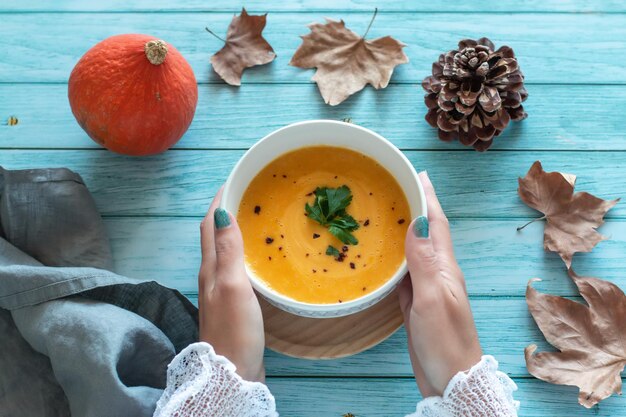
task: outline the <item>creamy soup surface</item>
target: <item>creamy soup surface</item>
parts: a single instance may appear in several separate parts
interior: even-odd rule
[[[411,220],[409,207],[405,195],[392,175],[374,160],[360,153],[348,149],[328,146],[312,146],[298,149],[282,155],[270,163],[253,179],[242,198],[237,217],[243,235],[246,262],[256,275],[276,291],[298,301],[321,304],[337,303],[355,299],[375,290],[390,278],[403,261],[405,233]],[[354,198],[346,210],[361,225],[353,234],[358,240],[358,245],[345,245],[330,233],[328,229],[305,215],[305,203],[313,204],[315,197],[312,193],[317,187],[335,188],[347,184]],[[325,255],[329,244],[346,254],[341,262],[333,256]]]

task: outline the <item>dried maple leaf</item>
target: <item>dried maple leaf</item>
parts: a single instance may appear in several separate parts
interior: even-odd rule
[[[556,352],[545,352],[535,353],[538,347],[533,344],[525,348],[525,357],[528,370],[533,376],[551,383],[575,386],[579,387],[579,403],[588,408],[614,393],[621,394],[622,383],[620,375],[626,363],[626,297],[621,289],[610,282],[592,277],[581,277],[569,270],[570,275],[587,305],[564,298],[540,293],[529,282],[526,293],[526,298],[529,309],[536,323],[548,342],[560,351]]]
[[[369,83],[376,89],[387,87],[395,66],[408,62],[408,58],[403,51],[404,44],[388,36],[372,40],[366,40],[367,31],[363,37],[346,28],[343,20],[337,21],[327,19],[327,24],[315,23],[308,25],[312,33],[302,36],[303,41],[293,56],[289,64],[301,68],[318,68],[312,80],[316,82],[323,98],[326,103],[334,106],[342,102],[351,95],[361,90]]]
[[[266,64],[274,60],[276,55],[272,47],[262,36],[262,32],[266,24],[266,15],[249,15],[243,7],[240,16],[234,16],[229,26],[225,41],[207,28],[205,29],[226,44],[219,51],[211,57],[211,63],[216,73],[228,84],[237,86],[241,85],[241,77],[244,69],[254,66]]]
[[[544,172],[541,163],[537,160],[532,166],[525,177],[518,179],[519,184],[518,193],[523,202],[544,214],[541,218],[535,220],[545,219],[546,223],[544,231],[544,249],[558,253],[569,269],[575,252],[590,252],[596,244],[607,238],[594,230],[604,223],[603,217],[620,199],[609,201],[600,199],[586,192],[580,192],[574,193],[575,176],[556,172]]]

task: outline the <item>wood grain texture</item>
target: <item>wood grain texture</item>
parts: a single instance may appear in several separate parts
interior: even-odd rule
[[[626,401],[612,396],[589,412],[576,404],[576,388],[550,385],[528,377],[522,349],[531,342],[548,348],[530,317],[523,296],[528,278],[539,276],[538,290],[571,297],[577,294],[559,258],[542,250],[542,224],[534,224],[517,234],[515,227],[538,215],[518,201],[516,177],[525,174],[533,161],[542,160],[545,168],[578,174],[577,188],[605,198],[626,197],[626,140],[621,109],[626,106],[626,81],[623,58],[626,51],[626,1],[528,0],[522,2],[482,1],[409,1],[340,0],[246,1],[245,6],[253,13],[270,11],[265,35],[279,56],[273,64],[245,71],[242,88],[226,87],[210,68],[209,58],[222,44],[204,32],[205,25],[222,34],[242,2],[194,0],[78,1],[12,0],[0,2],[0,36],[4,47],[0,59],[0,165],[10,168],[67,166],[82,174],[102,211],[111,239],[117,271],[126,275],[153,279],[183,291],[191,300],[198,300],[196,279],[199,263],[198,224],[215,192],[245,149],[275,128],[303,119],[351,117],[355,122],[383,134],[406,152],[418,171],[427,168],[451,222],[457,256],[464,272],[482,345],[518,383],[523,416],[626,416]],[[109,35],[134,32],[154,34],[175,45],[191,63],[200,84],[200,100],[194,124],[175,150],[153,158],[133,159],[98,150],[72,119],[66,97],[66,81],[73,66],[86,50]],[[436,140],[434,131],[424,123],[423,93],[419,84],[439,54],[454,47],[460,38],[484,36],[515,48],[531,94],[526,104],[530,118],[512,126],[488,153],[481,154]],[[340,416],[349,411],[360,417],[402,416],[414,410],[418,397],[406,348],[404,329],[365,353],[333,361],[301,361],[268,351],[266,357],[269,385],[275,395],[281,415],[292,417]],[[316,86],[309,81],[314,72],[287,66],[309,22],[343,18],[356,33],[365,30],[374,6],[381,9],[369,36],[391,35],[406,43],[410,63],[398,67],[387,90],[375,91],[369,87],[335,108],[324,105]],[[573,262],[577,272],[609,279],[626,289],[626,205],[618,203],[601,231],[611,237],[588,254],[578,254]],[[10,127],[2,124],[11,114],[20,118],[20,125]]]
[[[551,350],[530,317],[525,301],[521,298],[477,298],[471,297],[471,304],[483,350],[497,358],[500,363],[500,369],[512,377],[530,377],[525,365],[523,352],[525,347],[532,343],[537,344],[540,350]],[[284,376],[301,377],[306,376],[329,377],[345,376],[352,377],[412,377],[413,373],[408,353],[405,328],[402,328],[388,339],[366,351],[350,357],[330,360],[309,360],[293,358],[268,350],[265,355],[266,370],[269,376]],[[197,295],[187,295],[197,305]],[[494,310],[499,313],[494,316]]]
[[[545,280],[534,285],[541,291],[572,296],[578,294],[566,275],[561,259],[551,254],[545,254],[541,247],[541,228],[527,228],[523,234],[509,240],[506,235],[513,232],[517,223],[513,221],[485,220],[459,220],[451,222],[456,254],[465,274],[480,337],[486,352],[493,354],[501,361],[506,372],[516,376],[527,376],[522,351],[530,343],[538,343],[540,347],[547,347],[529,316],[523,296],[528,279],[538,276]],[[133,277],[154,279],[165,285],[180,289],[195,303],[197,287],[196,278],[199,265],[199,219],[150,218],[106,218],[105,222],[111,239],[117,272]],[[408,376],[412,373],[406,350],[405,334],[403,330],[378,346],[354,357],[330,361],[312,361],[300,360],[269,352],[266,357],[269,375]],[[612,221],[605,226],[604,232],[613,235],[612,240],[602,243],[593,253],[577,256],[573,264],[580,274],[591,274],[611,280],[623,288],[626,287],[626,257],[626,221]]]
[[[455,47],[461,38],[488,36],[498,45],[505,43],[514,48],[528,83],[608,84],[626,84],[621,57],[626,55],[626,14],[507,14],[498,19],[498,24],[485,25],[484,15],[467,13],[460,20],[458,14],[432,14],[391,13],[379,15],[369,34],[372,38],[391,35],[407,44],[405,51],[410,60],[409,64],[398,66],[391,82],[410,83],[420,82],[429,72],[439,54]],[[0,37],[3,41],[3,52],[0,56],[0,82],[66,82],[75,63],[94,44],[113,34],[134,32],[154,35],[174,45],[190,61],[199,82],[223,83],[209,67],[209,57],[221,47],[221,42],[203,31],[206,25],[218,33],[225,33],[233,13],[8,13],[1,16]],[[271,64],[247,70],[243,78],[243,84],[252,82],[271,83],[309,83],[314,71],[300,69],[286,65],[301,41],[299,36],[308,33],[306,25],[314,21],[321,21],[325,16],[320,13],[280,13],[269,15],[264,35],[276,51],[278,58]],[[345,17],[348,27],[359,33],[364,32],[371,17],[369,13],[329,13],[325,15],[336,19]],[[576,43],[571,35],[576,33]]]
[[[259,300],[263,314],[266,346],[272,350],[291,357],[305,359],[334,359],[346,357],[362,352],[378,344],[389,337],[399,329],[403,322],[403,318],[396,291],[392,293],[371,307],[357,313],[341,317],[318,319],[293,315],[274,306],[261,297]]]
[[[471,297],[470,301],[483,351],[497,358],[501,371],[514,378],[531,378],[525,365],[524,348],[530,344],[536,344],[540,351],[553,349],[547,343],[533,321],[523,298],[481,298]],[[289,357],[268,349],[265,353],[265,363],[268,376],[279,376],[302,377],[310,376],[321,377],[358,377],[411,378],[413,373],[407,348],[406,330],[402,327],[388,339],[366,351],[350,357],[328,360],[312,360]],[[187,297],[197,306],[197,294],[191,294]],[[579,296],[575,300],[582,302]]]
[[[103,215],[152,215],[203,216],[213,196],[244,151],[170,151],[158,156],[143,158],[124,157],[102,150],[98,151],[0,150],[0,165],[10,169],[41,167],[67,167],[80,173],[92,192]],[[626,179],[624,172],[625,152],[544,152],[490,151],[481,154],[469,149],[463,152],[449,151],[404,152],[418,171],[427,170],[449,218],[483,217],[502,218],[522,217],[529,218],[539,217],[538,213],[522,204],[517,195],[517,178],[524,175],[535,160],[542,160],[545,171],[561,171],[578,175],[576,190],[585,190],[602,198],[625,197]],[[620,203],[608,213],[607,218],[626,217],[626,204]]]
[[[382,3],[378,0],[306,0],[284,1],[250,0],[243,2],[235,2],[228,0],[209,1],[203,0],[188,0],[177,2],[169,0],[136,0],[129,2],[125,0],[77,1],[52,2],[44,0],[30,0],[26,1],[6,0],[0,4],[0,11],[35,11],[39,12],[62,11],[135,11],[162,12],[185,11],[208,12],[223,11],[236,12],[244,5],[248,11],[263,13],[269,11],[320,11],[342,11],[346,12],[363,11],[370,11],[379,6],[381,13],[392,11],[411,12],[436,12],[440,11],[473,12],[573,12],[577,13],[608,12],[626,12],[626,5],[618,0],[599,0],[591,2],[579,0],[529,0],[522,2],[505,2],[494,0],[477,2],[468,0],[458,1],[453,4],[445,0],[434,0],[423,2],[404,0]]]
[[[350,412],[357,416],[372,417],[400,417],[415,411],[416,402],[420,399],[413,379],[309,379],[271,378],[267,381],[272,392],[276,395],[278,410],[284,416],[297,417],[341,416],[345,413]],[[522,402],[520,415],[526,417],[570,417],[577,416],[614,417],[626,415],[626,404],[620,396],[613,396],[592,409],[588,410],[577,404],[577,388],[551,385],[535,379],[519,379],[515,381],[519,387],[514,397]]]
[[[518,234],[515,229],[521,221],[488,219],[482,220],[456,219],[451,221],[456,256],[465,274],[469,295],[482,297],[497,296],[510,296],[523,297],[528,280],[535,277],[544,279],[536,288],[555,294],[572,296],[577,295],[577,291],[568,278],[562,262],[555,254],[544,252],[542,245],[543,226],[537,224],[528,227]],[[200,262],[199,229],[200,218],[167,218],[106,218],[105,222],[111,239],[117,272],[131,277],[155,279],[163,284],[180,290],[186,293],[195,293],[197,289],[196,278]],[[608,222],[601,230],[611,238],[601,243],[590,253],[576,255],[573,265],[578,274],[594,274],[599,277],[611,280],[626,289],[626,220]]]
[[[285,85],[245,85],[239,89],[220,84],[199,86],[199,101],[193,123],[181,141],[176,145],[176,149],[239,149],[249,147],[266,134],[287,124],[303,120],[351,118],[354,123],[376,130],[402,149],[437,149],[446,150],[467,149],[457,143],[446,143],[437,139],[436,131],[424,121],[425,109],[422,87],[411,85],[391,85],[385,90],[368,89],[348,99],[345,106],[332,107],[324,104],[314,85],[289,84]],[[626,150],[626,135],[624,131],[622,114],[613,110],[626,107],[626,86],[559,85],[555,86],[529,85],[530,98],[524,105],[531,117],[519,123],[512,123],[504,134],[496,139],[491,150]],[[16,127],[0,123],[0,148],[99,148],[77,124],[69,107],[66,85],[50,84],[0,84],[0,117],[15,115],[21,121]],[[260,106],[260,101],[269,96],[276,97],[271,106]]]

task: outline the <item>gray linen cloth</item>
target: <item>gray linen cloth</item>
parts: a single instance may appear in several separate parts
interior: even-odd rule
[[[113,261],[104,226],[94,202],[81,177],[68,169],[48,169],[9,171],[0,167],[0,417],[48,417],[67,416],[82,417],[151,416],[165,384],[167,366],[175,354],[198,339],[198,310],[181,294],[149,280],[134,280],[111,272]]]

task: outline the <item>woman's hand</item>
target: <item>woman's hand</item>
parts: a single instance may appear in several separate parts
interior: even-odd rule
[[[210,343],[217,353],[226,357],[235,364],[238,374],[245,380],[263,382],[265,377],[263,361],[264,345],[264,333],[263,320],[259,304],[244,267],[243,240],[235,218],[223,209],[218,208],[222,192],[221,188],[217,194],[200,226],[202,259],[199,275],[200,340]]]
[[[422,171],[420,178],[425,190],[428,209],[428,219],[421,216],[412,222],[407,233],[405,247],[410,277],[405,278],[399,289],[400,302],[403,313],[407,333],[410,356],[418,386],[424,397],[442,394],[451,378],[458,372],[467,370],[480,361],[482,353],[470,307],[463,275],[455,259],[448,221],[439,203],[432,185],[426,173]]]

